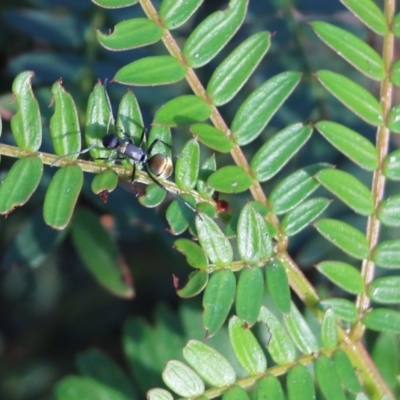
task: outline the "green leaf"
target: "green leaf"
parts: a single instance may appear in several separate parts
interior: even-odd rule
[[[292,302],[291,307],[290,314],[285,314],[284,319],[286,327],[292,339],[299,350],[304,354],[311,354],[317,352],[319,347],[316,339],[308,325],[303,317],[294,304]]]
[[[329,121],[321,121],[314,125],[316,128],[324,137],[328,141],[341,152],[358,165],[367,170],[373,171],[377,169],[378,165],[378,154],[376,148],[371,142],[355,131],[350,129],[343,125]]]
[[[390,71],[390,82],[399,87],[400,85],[400,61],[398,58],[392,65]]]
[[[206,159],[201,166],[199,172],[198,180],[196,186],[196,188],[200,195],[211,197],[214,193],[214,189],[210,187],[207,183],[208,178],[212,173],[212,172],[216,170],[216,165],[215,154]]]
[[[123,51],[145,46],[158,42],[161,38],[163,33],[162,28],[154,22],[146,18],[135,18],[122,21],[116,24],[112,33],[104,34],[100,31],[96,30],[97,41],[105,48],[112,51]]]
[[[308,125],[304,126],[301,122],[290,126],[277,133],[262,146],[256,153],[251,161],[250,166],[256,179],[261,182],[266,181],[276,175],[293,156],[297,153],[310,137],[312,132],[312,127]]]
[[[144,206],[149,208],[153,208],[159,206],[164,200],[166,196],[167,192],[156,184],[155,183],[147,186],[145,190],[145,195],[139,195],[138,199],[140,203]]]
[[[340,0],[350,11],[366,25],[372,30],[379,35],[384,35],[389,31],[388,26],[384,15],[379,7],[375,3],[373,0],[364,0],[360,2],[359,0]]]
[[[183,95],[171,100],[162,106],[157,112],[154,119],[154,123],[171,127],[181,125],[190,124],[206,120],[211,115],[211,107],[202,99],[194,95]]]
[[[346,353],[342,350],[339,350],[333,354],[333,360],[336,372],[343,386],[345,387],[353,393],[359,393],[362,389],[356,374],[353,366]]]
[[[58,382],[55,388],[55,396],[57,400],[96,400],[100,399],[115,400],[128,400],[128,398],[120,392],[101,383],[95,381],[90,378],[74,376],[70,375]]]
[[[395,304],[400,303],[400,276],[390,276],[376,279],[369,285],[367,293],[369,298],[373,301],[383,304]]]
[[[316,268],[331,281],[336,285],[348,292],[356,295],[363,293],[364,289],[364,283],[361,274],[358,269],[346,263],[338,261],[325,261],[316,265]]]
[[[268,342],[267,347],[268,351],[275,363],[279,365],[287,364],[291,363],[295,360],[296,356],[296,350],[293,342],[279,321],[272,312],[270,312],[267,308],[263,306],[260,311],[259,318],[260,321],[267,325],[269,332],[271,336]]]
[[[190,273],[187,281],[184,287],[177,289],[177,293],[179,297],[184,298],[191,298],[196,296],[203,291],[207,284],[209,279],[208,273],[204,270],[195,271]]]
[[[369,252],[367,239],[362,232],[351,226],[343,222],[332,219],[321,219],[314,224],[319,233],[334,245],[346,253],[357,259],[363,259],[368,258]]]
[[[281,226],[285,235],[292,236],[304,229],[313,221],[327,208],[330,203],[330,200],[323,198],[313,198],[302,203],[296,207],[286,214],[282,221]]]
[[[134,293],[132,285],[132,280],[129,270],[117,264],[118,251],[114,243],[107,232],[100,223],[99,219],[95,213],[82,209],[77,209],[73,218],[72,231],[72,239],[74,246],[87,269],[91,272],[95,279],[104,287],[112,293],[123,298],[131,298]]]
[[[95,194],[99,194],[105,191],[107,192],[111,192],[117,187],[118,183],[118,176],[115,171],[110,169],[100,173],[95,176],[92,182],[91,186],[92,190]]]
[[[170,360],[167,364],[162,373],[163,380],[168,387],[180,396],[187,397],[195,397],[201,395],[205,389],[204,384],[200,377],[190,368],[181,362],[176,360]]]
[[[250,327],[254,325],[258,318],[262,302],[264,287],[263,273],[259,267],[249,267],[243,269],[240,273],[237,285],[235,305],[237,316],[243,320]]]
[[[190,340],[183,349],[183,356],[188,363],[201,377],[205,381],[213,387],[222,387],[232,385],[236,379],[236,375],[235,371],[229,362],[222,355],[212,348],[201,342],[196,340]]]
[[[400,227],[400,195],[394,195],[385,200],[380,203],[378,210],[378,218],[384,225],[396,227]]]
[[[220,270],[213,273],[206,288],[203,298],[203,325],[207,332],[206,337],[211,337],[219,330],[225,321],[233,302],[236,288],[236,281],[234,273],[228,269]]]
[[[250,175],[242,168],[237,166],[232,165],[223,167],[212,173],[207,180],[207,184],[211,187],[219,192],[226,193],[239,193],[245,191],[250,187],[252,183],[252,179]]]
[[[187,263],[194,268],[203,269],[207,268],[208,262],[206,255],[201,247],[191,240],[185,239],[179,239],[174,242],[174,246],[179,252],[183,254],[186,258]]]
[[[18,160],[14,163],[1,183],[0,188],[0,214],[4,215],[10,213],[16,208],[26,203],[35,191],[39,184],[43,173],[43,165],[42,160],[38,157],[26,157]]]
[[[186,60],[189,67],[196,68],[203,66],[213,59],[224,47],[239,28],[243,21],[246,14],[248,2],[247,0],[230,0],[227,10],[214,12],[199,24],[189,36],[184,46],[182,53]]]
[[[193,14],[200,6],[203,2],[203,0],[163,0],[160,7],[159,14],[163,26],[169,30],[172,30],[177,28],[184,24]]]
[[[341,386],[338,376],[337,376],[334,364],[327,356],[323,355],[319,355],[314,364],[314,368],[316,379],[323,394],[327,399],[334,400],[346,400],[346,397]]]
[[[265,238],[262,231],[258,229],[259,227],[256,212],[251,203],[247,203],[242,210],[239,217],[237,229],[237,235],[238,251],[241,259],[249,263],[258,263],[262,258],[262,248]]]
[[[381,125],[383,121],[382,111],[381,106],[375,97],[368,91],[360,85],[356,83],[344,76],[327,70],[321,70],[316,73],[316,76],[319,81],[327,90],[347,107],[362,119],[373,126]]]
[[[192,196],[186,195],[182,195],[180,198],[188,203],[186,204],[176,198],[167,208],[166,217],[168,222],[170,226],[171,233],[175,235],[181,234],[188,228],[190,223],[193,219],[194,210],[196,205],[194,200]],[[187,204],[188,204],[193,208],[189,208]]]
[[[304,365],[299,364],[289,369],[287,377],[287,382],[288,400],[315,400],[316,398],[313,380],[310,373]]]
[[[372,259],[379,267],[391,269],[400,269],[400,240],[392,240],[390,241],[386,241],[382,242],[376,246],[372,253]]]
[[[200,153],[200,148],[198,143],[196,139],[192,139],[185,144],[177,160],[175,167],[175,181],[178,187],[184,190],[189,191],[194,188],[196,184],[199,171]]]
[[[381,308],[376,308],[369,311],[362,319],[362,321],[365,325],[368,328],[375,331],[390,333],[395,334],[400,334],[400,312],[391,309]]]
[[[200,217],[196,217],[196,225],[199,241],[201,246],[207,255],[211,262],[219,266],[229,265],[233,259],[233,252],[232,247],[229,241],[217,225],[211,218],[204,214]]]
[[[36,152],[40,147],[42,139],[42,131],[40,110],[39,105],[33,93],[31,85],[31,81],[35,73],[31,71],[21,72],[15,79],[12,86],[12,90],[19,110],[11,117],[11,129],[15,140],[17,144],[21,149]]]
[[[319,187],[319,183],[315,180],[314,175],[319,171],[325,168],[330,168],[331,164],[322,163],[318,163],[298,170],[281,181],[270,193],[269,200],[273,212],[278,215],[286,213],[296,207],[302,202]]]
[[[225,391],[223,395],[221,400],[250,400],[250,399],[246,391],[241,387],[237,385],[232,386],[232,387]]]
[[[80,373],[110,388],[114,389],[124,395],[128,399],[136,399],[130,381],[125,373],[120,366],[116,363],[105,353],[95,348],[91,348],[82,353],[78,354],[76,362]]]
[[[260,345],[255,337],[244,321],[235,316],[232,316],[229,321],[229,336],[233,350],[240,364],[249,375],[253,375],[264,372],[267,367],[267,360]]]
[[[290,289],[288,280],[286,272],[284,267],[282,263],[278,258],[272,258],[267,264],[265,268],[266,280],[266,284],[267,290],[277,308],[282,312],[286,314],[290,312],[291,308],[291,304]]]
[[[49,185],[45,197],[43,211],[44,221],[49,225],[55,229],[64,229],[68,224],[72,216],[75,206],[77,200],[83,184],[83,173],[80,167],[76,165],[70,165],[59,169],[54,176]]]
[[[106,8],[121,8],[130,6],[136,4],[140,0],[92,0],[93,3],[101,7]]]
[[[399,120],[400,116],[400,105],[396,104],[390,109],[387,120],[387,125],[390,130],[394,133],[399,134],[400,132],[400,124]]]
[[[144,57],[138,60],[128,64],[119,69],[113,79],[116,82],[128,85],[144,86],[163,85],[178,82],[184,78],[186,73],[186,68],[175,58],[168,55],[162,56],[154,56]]]
[[[389,179],[393,180],[398,181],[400,180],[400,150],[396,150],[385,157],[383,164],[383,172],[385,176]]]
[[[275,376],[271,375],[267,375],[267,376],[258,380],[257,389],[257,399],[262,400],[284,400],[284,396],[282,387],[279,381]]]
[[[374,204],[372,195],[369,189],[355,177],[346,172],[334,169],[326,169],[319,172],[315,176],[319,183],[336,196],[357,213],[363,215],[368,216],[372,214],[374,210]]]
[[[172,400],[174,399],[171,393],[164,389],[159,388],[155,388],[150,390],[149,390],[146,395],[148,400]]]
[[[338,344],[338,338],[337,325],[336,318],[334,312],[331,308],[328,308],[325,313],[322,321],[321,328],[321,338],[324,348],[335,348]]]
[[[358,312],[356,307],[354,303],[344,298],[329,298],[331,299],[326,299],[319,302],[318,305],[322,310],[332,309],[336,316],[344,321],[353,322],[357,321],[358,317]]]
[[[216,69],[211,77],[206,89],[207,95],[215,105],[220,106],[229,102],[237,93],[247,81],[266,53],[270,45],[270,32],[260,32],[250,37],[238,46]]]
[[[53,100],[55,104],[55,110],[53,115],[50,119],[50,131],[54,148],[57,155],[62,156],[72,153],[78,153],[81,149],[81,134],[76,106],[71,95],[64,90],[61,79],[52,85],[52,90]],[[74,154],[69,157],[69,159],[76,159],[78,155]]]
[[[222,153],[227,153],[231,151],[233,147],[232,143],[225,134],[221,131],[208,124],[201,123],[191,125],[190,130],[195,137],[199,139],[199,141],[210,148]]]
[[[386,76],[383,60],[375,50],[362,40],[348,31],[337,27],[331,24],[324,22],[311,22],[311,26],[319,37],[323,41],[339,55],[361,72],[372,79],[379,81],[382,81]]]
[[[292,92],[300,81],[301,74],[297,72],[284,72],[271,78],[251,93],[242,104],[234,117],[231,127],[232,134],[238,145],[245,145],[256,139],[267,124],[286,99]],[[251,114],[251,119],[248,118]]]

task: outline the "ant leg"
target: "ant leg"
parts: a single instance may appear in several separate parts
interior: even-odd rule
[[[143,128],[139,141],[138,147],[141,148],[141,146],[143,142],[146,132],[146,130],[147,129]]]

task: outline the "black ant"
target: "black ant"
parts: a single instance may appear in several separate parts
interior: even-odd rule
[[[102,138],[102,144],[106,149],[116,151],[120,157],[116,158],[96,158],[96,160],[121,161],[123,159],[130,159],[133,163],[133,168],[131,180],[131,184],[134,186],[136,170],[136,165],[140,165],[146,169],[151,180],[158,186],[171,194],[177,199],[185,204],[191,210],[198,214],[197,210],[185,200],[181,197],[167,189],[157,178],[166,178],[171,175],[173,168],[173,164],[171,158],[163,154],[159,154],[151,155],[151,152],[156,144],[160,142],[167,146],[168,144],[159,139],[155,139],[146,150],[141,147],[147,130],[143,128],[140,138],[138,146],[133,143],[132,139],[123,139],[114,134],[108,134]],[[94,148],[98,144],[94,144],[79,152],[71,153],[58,158],[50,165],[52,166],[65,157],[77,154],[83,154]],[[111,110],[109,125],[112,118],[112,112],[111,103],[106,89],[107,79],[104,82],[104,90],[109,109]]]

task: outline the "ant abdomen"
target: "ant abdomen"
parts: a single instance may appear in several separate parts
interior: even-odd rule
[[[166,155],[160,154],[156,154],[152,156],[148,160],[147,164],[149,169],[154,176],[164,179],[169,177],[172,173],[173,169],[173,164],[171,158],[167,157]]]

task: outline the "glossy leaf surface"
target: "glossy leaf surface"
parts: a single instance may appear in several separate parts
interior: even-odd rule
[[[325,348],[335,348],[338,344],[338,339],[337,324],[335,315],[332,309],[328,308],[325,313],[322,321],[321,328],[321,337],[322,343]]]
[[[93,2],[94,3],[101,7],[108,8],[121,8],[130,6],[135,4],[138,3],[138,0],[92,0]]]
[[[216,162],[215,155],[212,155],[203,162],[200,167],[198,179],[196,186],[197,191],[202,195],[211,197],[214,192],[214,189],[210,187],[207,183],[209,177],[216,169]]]
[[[232,165],[223,167],[212,173],[207,180],[207,184],[211,187],[219,192],[226,193],[239,193],[249,189],[252,183],[252,179],[250,175],[241,167]]]
[[[387,125],[390,130],[394,133],[399,134],[400,132],[400,104],[396,104],[390,109],[387,120]]]
[[[184,24],[200,6],[203,2],[203,0],[164,0],[161,4],[159,12],[159,15],[165,27],[170,30],[175,29]]]
[[[381,202],[378,209],[378,218],[383,224],[387,226],[398,227],[400,226],[400,195],[394,195]]]
[[[396,181],[400,181],[400,150],[396,150],[385,157],[383,165],[383,172],[385,176],[389,179]]]
[[[312,132],[312,127],[298,123],[288,127],[277,133],[262,146],[256,153],[252,159],[250,165],[255,177],[259,182],[263,182],[271,178],[281,170],[284,166],[300,149],[307,141],[310,137]]]
[[[217,129],[211,125],[203,123],[199,123],[191,125],[190,129],[193,135],[201,142],[205,145],[219,152],[226,153],[232,150],[233,144],[223,132]]]
[[[349,358],[346,353],[342,350],[338,350],[333,356],[333,360],[335,367],[336,372],[343,386],[352,392],[355,393],[361,392],[361,386],[359,382],[353,366]]]
[[[257,399],[268,400],[284,400],[284,396],[282,387],[279,381],[275,376],[271,375],[267,375],[267,376],[263,378],[258,381],[257,390]]]
[[[290,312],[291,306],[290,288],[286,272],[284,267],[282,263],[279,259],[275,258],[271,258],[270,262],[266,265],[265,269],[266,283],[267,290],[277,308],[284,313],[287,314]]]
[[[243,369],[250,375],[264,372],[267,366],[267,361],[263,352],[257,340],[251,330],[247,328],[244,321],[234,315],[229,321],[229,336],[235,355]]]
[[[375,331],[384,332],[395,334],[400,334],[400,312],[395,310],[383,308],[375,308],[367,313],[362,319],[362,321],[365,325],[368,328]]]
[[[357,259],[362,259],[367,258],[369,253],[367,240],[363,233],[351,226],[343,222],[332,219],[323,219],[316,222],[315,225],[316,229],[329,241],[334,245]]]
[[[373,301],[383,304],[395,304],[400,303],[400,276],[389,276],[376,279],[369,285],[367,293],[369,298]]]
[[[194,268],[204,269],[207,268],[208,263],[207,258],[204,252],[200,246],[194,242],[190,240],[186,239],[179,239],[174,242],[174,246],[179,252],[183,254],[186,258],[187,263]]]
[[[193,68],[197,68],[206,64],[217,55],[240,27],[246,14],[248,1],[246,0],[230,0],[227,10],[214,12],[199,24],[189,36],[183,48],[183,54],[189,66]]]
[[[311,26],[319,37],[331,48],[339,55],[365,75],[377,81],[382,81],[386,75],[382,58],[379,55],[375,50],[362,40],[348,31],[327,23],[325,22],[311,22]]]
[[[234,117],[231,127],[232,136],[236,139],[237,144],[241,145],[245,145],[256,139],[272,117],[286,99],[292,92],[299,82],[301,74],[297,72],[284,72],[271,78],[251,93],[242,104]],[[253,117],[249,121],[249,114]]]
[[[344,76],[327,70],[321,70],[316,73],[316,76],[319,81],[325,88],[348,108],[365,121],[374,126],[380,125],[383,121],[381,106],[375,97],[368,91],[360,85],[356,83]]]
[[[209,279],[208,273],[204,270],[195,271],[190,273],[187,281],[184,286],[180,288],[176,291],[179,297],[184,298],[191,298],[197,295],[203,291],[207,284]]]
[[[392,240],[390,241],[386,241],[382,242],[376,246],[372,253],[372,259],[379,267],[391,269],[400,269],[400,240]]]
[[[342,388],[333,363],[327,356],[323,355],[319,355],[317,359],[314,364],[314,368],[316,379],[323,394],[327,399],[336,400],[346,400],[346,397],[344,393]]]
[[[289,369],[287,377],[287,382],[288,400],[315,400],[316,398],[313,380],[310,373],[304,365],[300,364]]]
[[[148,400],[172,400],[174,399],[171,393],[164,389],[158,388],[154,388],[150,390],[149,390],[146,395]]]
[[[354,322],[358,319],[358,314],[357,309],[354,303],[344,298],[331,298],[329,299],[323,300],[319,302],[319,307],[324,310],[331,308],[335,315],[339,318],[349,322]]]
[[[181,152],[175,166],[175,181],[178,187],[185,190],[190,190],[194,188],[196,184],[199,171],[200,155],[200,148],[198,143],[196,139],[192,139],[186,143]]]
[[[239,45],[216,69],[211,77],[206,89],[206,93],[215,105],[220,106],[230,101],[247,81],[264,56],[268,49],[270,44],[270,34],[267,32],[259,32],[249,38]]]
[[[250,399],[247,393],[242,387],[235,385],[234,385],[226,391],[224,393],[221,400],[250,400]]]
[[[128,85],[144,86],[155,85],[164,85],[180,81],[185,77],[186,71],[185,67],[175,58],[167,55],[161,56],[153,56],[145,57],[126,65],[119,69],[113,79],[116,82]]]
[[[173,200],[167,209],[166,216],[168,222],[170,226],[170,230],[172,234],[177,235],[181,234],[188,228],[190,223],[193,219],[195,213],[194,212],[196,205],[194,200],[192,196],[188,195],[183,195],[179,197],[187,203],[186,204],[181,201],[177,199]],[[191,208],[188,207],[189,204]]]
[[[100,173],[95,176],[93,180],[91,185],[92,191],[96,194],[98,194],[105,191],[110,192],[114,190],[117,187],[118,183],[118,176],[115,171],[114,171],[110,169]]]

